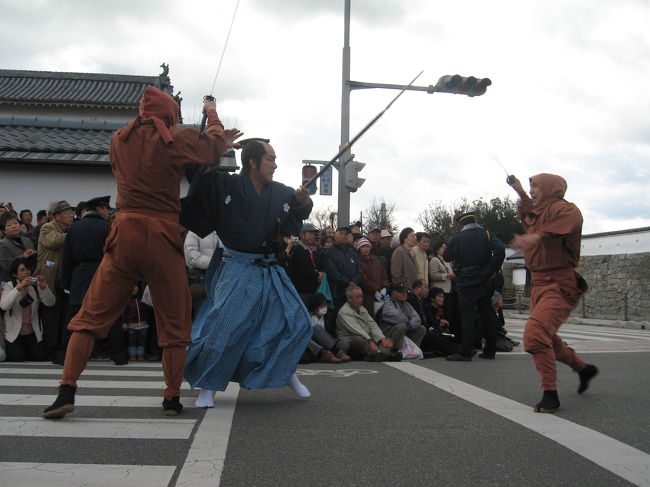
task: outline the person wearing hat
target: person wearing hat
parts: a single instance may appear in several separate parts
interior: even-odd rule
[[[354,242],[354,247],[359,255],[359,262],[363,277],[360,286],[363,292],[363,306],[374,319],[374,314],[375,293],[379,292],[390,285],[385,271],[378,259],[371,254],[371,244],[369,240],[365,238],[361,238]]]
[[[382,332],[392,340],[396,349],[401,351],[404,343],[404,336],[407,336],[419,347],[426,333],[426,328],[422,325],[420,317],[416,311],[407,300],[407,288],[405,284],[401,283],[394,283],[389,287],[390,297],[382,307],[378,322]]]
[[[44,276],[48,286],[56,296],[56,302],[54,306],[44,308],[42,313],[43,335],[43,341],[49,360],[54,359],[61,340],[67,304],[67,297],[60,285],[60,269],[66,233],[74,221],[74,212],[70,204],[65,199],[49,203],[48,212],[51,217],[51,221],[43,225],[40,231],[37,249],[37,264],[35,274]]]
[[[452,361],[471,361],[474,349],[475,333],[475,307],[480,315],[482,335],[485,339],[485,346],[479,358],[494,359],[496,350],[496,323],[491,307],[492,286],[491,277],[501,266],[505,257],[505,247],[499,239],[477,223],[475,212],[467,212],[457,216],[457,221],[463,228],[451,237],[444,253],[444,259],[452,264],[456,276],[455,280],[461,324],[461,347],[458,353],[446,356],[446,359]]]
[[[61,263],[61,284],[68,293],[68,300],[62,339],[53,362],[63,365],[70,333],[65,327],[80,309],[85,295],[104,255],[103,249],[110,230],[108,219],[110,208],[110,196],[93,197],[84,203],[85,211],[82,217],[70,227],[65,238]],[[120,322],[116,320],[108,334],[108,353],[111,359],[118,365],[127,364],[127,354]]]
[[[523,250],[527,268],[531,271],[533,284],[529,317],[524,329],[524,350],[533,355],[533,360],[540,375],[543,391],[542,400],[533,408],[536,412],[551,413],[559,409],[560,403],[557,391],[556,361],[566,364],[579,375],[579,386],[577,392],[581,394],[587,390],[591,381],[598,373],[598,367],[586,363],[556,335],[559,328],[568,317],[588,288],[586,281],[575,271],[579,263],[583,217],[577,206],[564,199],[567,188],[567,180],[557,175],[542,173],[530,178],[530,196],[526,193],[518,179],[512,176],[506,182],[516,191],[520,198],[517,210],[526,234],[516,236],[511,244],[513,249]]]
[[[147,86],[141,96],[138,116],[125,127],[115,132],[111,138],[109,154],[113,173],[116,179],[118,212],[106,242],[106,252],[86,294],[81,308],[67,327],[72,333],[68,346],[58,395],[53,404],[45,409],[42,416],[48,419],[60,418],[73,411],[78,379],[85,368],[96,338],[106,337],[112,326],[124,311],[137,281],[147,280],[155,306],[158,341],[163,348],[163,369],[166,387],[163,393],[163,411],[166,416],[178,415],[183,410],[179,399],[187,346],[191,343],[191,305],[183,254],[182,228],[179,224],[180,200],[180,183],[189,165],[214,165],[241,134],[237,129],[225,129],[218,117],[214,101],[205,100],[203,105],[207,118],[207,128],[201,133],[195,129],[178,127],[179,105],[170,95],[155,87]]]
[[[352,246],[352,234],[349,226],[339,226],[335,234],[335,244],[325,251],[323,257],[323,269],[327,275],[333,299],[334,311],[337,312],[345,304],[346,300],[345,290],[350,284],[361,285],[362,275],[357,254]]]
[[[291,254],[288,260],[289,275],[298,293],[306,304],[324,278],[324,274],[321,269],[322,265],[320,256],[315,245],[315,237],[316,229],[313,224],[307,222],[303,224],[298,242],[292,248]]]

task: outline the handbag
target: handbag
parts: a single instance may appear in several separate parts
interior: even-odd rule
[[[328,303],[328,308],[332,309],[334,308],[332,295],[327,278],[327,275],[324,275],[323,279],[314,293],[319,293],[324,295]]]
[[[421,349],[408,337],[404,335],[404,341],[403,345],[402,352],[403,359],[423,359],[423,353]]]

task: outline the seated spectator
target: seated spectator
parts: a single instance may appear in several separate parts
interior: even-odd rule
[[[384,335],[377,324],[362,305],[363,297],[362,289],[355,285],[350,285],[345,290],[346,302],[339,311],[336,320],[336,330],[338,338],[349,342],[349,355],[354,359],[363,359],[367,361],[400,360],[402,355],[393,351],[394,345],[392,341]]]
[[[29,260],[24,257],[16,257],[10,267],[13,279],[3,285],[0,301],[0,309],[5,311],[4,316],[5,328],[4,335],[7,361],[21,362],[26,360],[35,361],[42,361],[47,360],[46,352],[42,339],[42,331],[39,321],[39,305],[52,306],[55,302],[55,296],[47,286],[45,278],[40,275],[33,278]]]
[[[310,297],[307,307],[312,319],[312,331],[313,335],[310,343],[308,349],[314,358],[322,362],[331,363],[338,363],[350,361],[350,356],[345,352],[349,350],[350,344],[346,341],[335,338],[326,331],[324,319],[328,311],[328,303],[326,298],[323,294],[317,293]]]
[[[507,331],[505,327],[505,320],[503,314],[503,299],[501,294],[497,290],[493,294],[491,302],[497,324],[497,344],[496,342],[497,351],[504,352],[508,352],[512,351],[513,347],[517,346],[521,343],[519,341],[510,339],[507,335]]]
[[[408,293],[407,300],[419,315],[421,320],[422,325],[426,327],[426,334],[420,346],[425,356],[444,356],[456,353],[459,349],[458,344],[453,342],[453,338],[448,334],[443,334],[440,324],[443,315],[438,314],[438,309],[433,307],[429,298],[429,291],[421,280],[418,280],[414,283],[412,292]],[[439,288],[432,288],[431,292],[436,294],[435,298],[440,304],[445,296]]]
[[[393,283],[403,283],[409,290],[414,281],[418,279],[417,264],[413,248],[416,246],[416,241],[415,234],[412,228],[408,227],[402,230],[399,235],[399,244],[392,253],[391,262],[391,274]]]
[[[32,241],[26,237],[21,236],[22,231],[20,222],[17,215],[13,212],[5,212],[0,217],[0,230],[4,231],[5,235],[4,239],[0,241],[0,281],[10,281],[13,277],[11,271],[12,264],[15,258],[21,256],[29,258],[28,266],[33,269],[36,263],[36,253]]]
[[[21,225],[22,233],[25,234],[32,232],[36,228],[32,225],[33,215],[30,209],[25,209],[20,212],[19,217]]]
[[[378,321],[382,332],[392,340],[397,350],[402,351],[404,340],[404,336],[408,336],[419,347],[426,333],[426,329],[421,323],[420,318],[415,310],[407,301],[407,287],[401,283],[393,283],[390,288],[390,297],[382,307],[380,316],[378,312]]]
[[[384,269],[379,261],[375,256],[371,255],[371,244],[367,238],[360,238],[355,242],[354,246],[359,255],[359,263],[362,273],[362,279],[360,285],[363,292],[363,306],[374,319],[374,315],[375,293],[379,292],[390,285]]]

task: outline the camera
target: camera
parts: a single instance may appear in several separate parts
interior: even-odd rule
[[[38,278],[34,277],[31,277],[30,279],[31,285],[35,286],[36,285],[37,285],[39,281],[38,282]]]

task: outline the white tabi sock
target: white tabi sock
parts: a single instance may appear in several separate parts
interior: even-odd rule
[[[199,394],[195,402],[195,407],[200,408],[214,408],[214,397],[215,391],[207,389],[202,389]]]
[[[310,392],[299,380],[295,373],[289,378],[288,385],[299,397],[306,398],[311,396]]]

